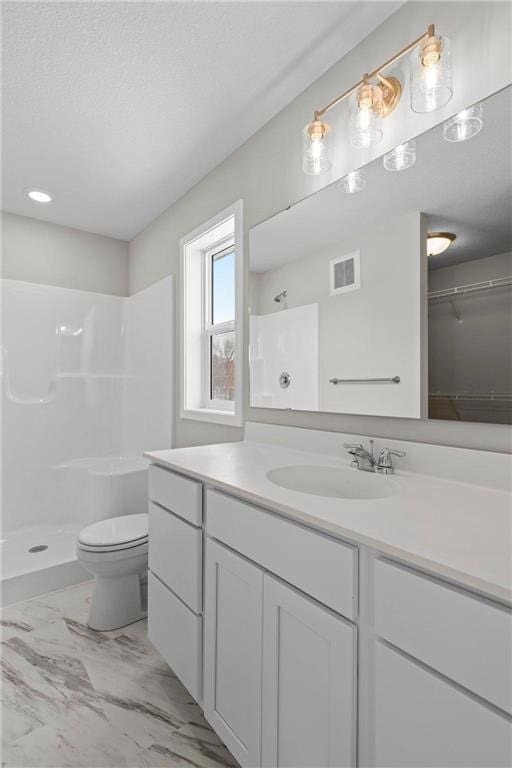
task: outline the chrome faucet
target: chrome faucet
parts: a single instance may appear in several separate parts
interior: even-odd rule
[[[375,472],[376,462],[374,456],[374,440],[369,440],[370,446],[369,450],[365,449],[362,444],[344,444],[344,446],[353,457],[351,464],[351,467],[364,471]]]
[[[392,450],[385,447],[380,451],[378,461],[375,460],[374,453],[374,440],[369,440],[369,451],[360,444],[344,444],[344,448],[353,456],[351,467],[360,470],[370,472],[375,472],[381,474],[392,474],[394,470],[391,456],[405,457],[405,452]]]

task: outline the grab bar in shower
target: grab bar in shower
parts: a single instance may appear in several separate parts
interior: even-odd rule
[[[390,378],[378,378],[356,379],[347,379],[333,378],[329,379],[329,382],[335,385],[341,384],[352,383],[392,383],[396,384],[400,383],[400,376],[395,376]]]

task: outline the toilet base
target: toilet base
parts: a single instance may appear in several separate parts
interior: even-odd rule
[[[147,616],[147,573],[134,573],[117,576],[105,576],[96,574],[93,594],[88,621],[88,625],[91,629],[99,631],[107,631],[117,629],[141,620]]]

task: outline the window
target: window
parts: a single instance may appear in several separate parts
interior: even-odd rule
[[[181,370],[182,374],[180,411],[182,417],[236,425],[241,425],[243,412],[242,393],[243,360],[242,356],[243,272],[242,205],[241,200],[181,240],[182,296]]]
[[[205,314],[203,348],[204,360],[204,401],[206,407],[221,410],[233,410],[235,397],[235,345],[236,341],[235,330],[235,253],[234,242],[231,237],[229,243],[220,243],[204,252],[204,279],[205,293],[204,310]]]

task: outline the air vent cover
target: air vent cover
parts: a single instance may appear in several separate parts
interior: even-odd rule
[[[333,295],[359,289],[361,287],[360,272],[360,251],[353,252],[337,258],[330,261],[330,294]]]

